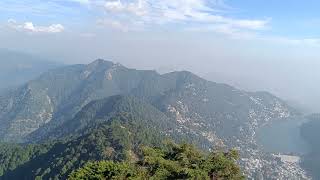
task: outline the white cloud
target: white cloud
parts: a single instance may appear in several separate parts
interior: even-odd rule
[[[186,26],[195,25],[199,28],[203,27],[205,30],[208,25],[217,27],[226,26],[234,31],[245,30],[254,31],[258,31],[266,29],[271,19],[242,19],[232,18],[219,14],[226,5],[220,0],[144,0],[110,0],[105,2],[104,7],[110,20],[110,17],[117,21],[120,21],[125,24],[135,24],[134,21],[141,21],[148,25],[155,26],[153,25],[176,24],[183,24]]]
[[[9,27],[20,31],[24,31],[34,33],[59,33],[64,31],[65,29],[63,25],[59,24],[54,24],[47,26],[36,26],[31,22],[19,23],[13,19],[9,19],[8,22]]]
[[[128,13],[133,14],[138,16],[142,16],[147,14],[147,12],[145,6],[145,2],[141,0],[140,0],[136,2],[131,2],[123,3],[122,1],[118,0],[116,1],[109,1],[105,2],[104,6],[105,8],[108,12],[121,13]]]
[[[95,11],[89,14],[94,14],[95,21],[106,26],[124,31],[165,28],[163,29],[172,28],[176,30],[194,28],[222,33],[227,35],[256,33],[268,29],[271,19],[239,18],[232,17],[233,14],[228,12],[233,9],[226,5],[223,0],[61,0],[39,1],[25,0],[13,3],[9,3],[10,0],[2,0],[7,3],[0,2],[0,10],[4,10],[9,9],[10,12],[14,10],[20,13],[36,14],[38,16],[48,16],[53,19],[68,12],[68,17],[73,18],[79,17],[78,21],[82,18],[76,8],[65,4],[65,2],[74,2],[87,7],[89,11]],[[60,24],[55,24],[47,26],[37,26],[31,22],[27,22],[22,24],[11,24],[16,29],[32,32],[62,32],[65,28]],[[33,8],[29,7],[31,3]]]
[[[230,21],[230,24],[234,26],[241,27],[239,28],[244,28],[254,30],[262,30],[267,28],[267,24],[269,23],[270,19],[264,20],[237,20],[231,19],[225,22],[229,23],[227,22]]]
[[[52,0],[45,3],[41,1],[35,3],[37,8],[29,8],[29,4],[33,2],[32,0],[24,0],[19,3],[13,4],[11,8],[18,6],[25,13],[31,11],[36,14],[42,16],[50,14],[50,17],[54,17],[58,14],[64,14],[64,12],[72,12],[72,17],[79,17],[75,9],[65,5],[65,2],[73,2],[78,3],[87,7],[89,11],[94,11],[95,17],[99,17],[95,20],[100,25],[126,32],[136,30],[154,29],[165,28],[163,29],[173,28],[176,30],[195,29],[215,32],[235,37],[246,36],[252,36],[269,28],[271,20],[270,18],[259,19],[251,18],[236,18],[232,16],[233,14],[228,12],[233,9],[226,5],[223,0]],[[54,24],[47,26],[37,26],[31,22],[26,22],[21,24],[15,23],[11,23],[11,27],[21,30],[30,32],[55,33],[64,31],[64,27],[60,24]],[[2,3],[0,1],[0,10],[11,7],[1,7]],[[7,6],[11,3],[5,3]]]

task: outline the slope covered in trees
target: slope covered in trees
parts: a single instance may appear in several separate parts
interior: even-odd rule
[[[13,170],[19,166],[33,159],[42,154],[46,153],[51,146],[51,144],[50,143],[39,145],[21,145],[4,143],[0,143],[0,177],[6,173]]]
[[[179,124],[171,117],[162,112],[152,105],[133,96],[125,96],[118,95],[99,100],[93,101],[83,108],[73,119],[62,124],[48,132],[38,141],[43,142],[49,139],[54,140],[86,133],[91,127],[95,127],[98,124],[110,121],[113,117],[125,117],[128,128],[138,128],[150,131],[150,133],[158,134],[164,137],[169,137],[179,142],[184,141],[191,142],[208,149],[212,146],[208,140],[202,136],[198,136],[192,131],[183,131],[179,130]],[[147,136],[142,137],[146,139],[151,138]]]
[[[33,179],[38,178],[47,179],[51,178],[56,179],[65,179],[71,171],[80,167],[87,161],[112,160],[119,161],[124,160],[134,155],[134,152],[140,144],[147,144],[152,145],[161,143],[160,135],[143,128],[138,125],[135,126],[128,123],[129,120],[127,116],[123,116],[119,115],[106,123],[100,124],[94,127],[87,129],[85,134],[78,136],[69,138],[55,142],[53,144],[46,152],[37,156],[29,156],[27,161],[12,169],[10,171],[4,172],[4,176],[0,179]],[[2,154],[0,156],[6,158],[9,156],[13,159],[18,158],[16,152],[9,155]],[[40,149],[44,148],[44,145],[40,145]],[[27,152],[23,150],[22,154]]]
[[[0,179],[33,179],[38,178],[47,179],[51,178],[56,179],[65,179],[70,172],[82,166],[89,161],[111,160],[116,162],[131,159],[135,159],[139,157],[139,148],[141,145],[160,146],[163,139],[169,138],[173,138],[180,141],[184,140],[192,140],[183,134],[177,133],[170,133],[170,131],[176,125],[163,114],[151,105],[131,96],[114,96],[109,98],[92,102],[80,112],[73,121],[68,122],[68,125],[61,126],[61,136],[54,138],[52,142],[38,145],[29,145],[31,149],[26,146],[12,145],[17,148],[11,148],[12,153],[8,153],[5,146],[0,147],[0,162],[3,162],[3,175]],[[18,161],[8,161],[5,159],[21,159],[19,154],[23,154],[23,159]],[[63,132],[72,132],[67,135]],[[14,167],[11,162],[15,163]],[[68,128],[67,131],[63,127]]]
[[[82,135],[75,137],[70,137],[62,141],[54,142],[50,145],[45,144],[34,147],[31,151],[23,146],[14,145],[19,149],[8,155],[1,146],[0,161],[3,162],[3,166],[11,166],[11,161],[2,161],[7,158],[14,159],[18,159],[22,154],[26,157],[20,161],[18,161],[16,165],[9,168],[4,168],[3,174],[0,179],[19,179],[23,180],[40,179],[66,179],[72,171],[84,166],[84,170],[81,169],[73,173],[70,177],[74,179],[88,179],[84,177],[102,177],[103,174],[108,180],[108,170],[115,170],[109,173],[116,179],[129,175],[137,178],[142,176],[157,179],[162,179],[204,177],[208,177],[208,172],[212,172],[214,176],[232,179],[241,177],[240,169],[236,163],[237,155],[234,150],[227,153],[220,152],[216,152],[206,156],[192,146],[186,144],[182,145],[170,144],[169,146],[161,145],[164,138],[164,136],[143,126],[142,121],[134,120],[130,116],[124,115],[118,115],[106,123],[99,124],[91,127]]]
[[[73,172],[69,177],[70,180],[99,179],[176,179],[212,179],[235,180],[245,179],[235,161],[240,157],[236,151],[222,152],[212,152],[209,154],[205,154],[196,149],[194,146],[187,144],[182,144],[180,145],[168,142],[163,148],[141,147],[141,158],[134,162],[130,161],[124,162],[115,162],[109,161],[91,162],[87,163],[84,167]]]
[[[87,65],[72,65],[56,69],[48,72],[9,93],[0,95],[0,139],[8,141],[27,138],[33,142],[35,137],[46,136],[46,133],[56,128],[64,122],[72,120],[79,111],[92,101],[116,95],[131,95],[149,103],[161,111],[174,118],[178,118],[181,123],[188,128],[209,133],[214,130],[221,139],[228,138],[235,142],[234,136],[246,136],[244,138],[251,134],[252,124],[261,124],[270,119],[286,117],[295,113],[292,109],[279,99],[267,93],[253,93],[242,91],[227,85],[208,81],[186,71],[176,72],[161,75],[154,71],[130,69],[118,64],[102,60],[97,60]],[[194,124],[205,124],[201,127],[197,126],[193,128]],[[243,132],[238,131],[241,125]],[[176,113],[180,113],[180,117],[176,117]],[[190,118],[195,122],[189,122]]]
[[[176,72],[161,75],[154,71],[147,71],[130,69],[118,64],[102,60],[98,60],[90,64],[66,66],[46,73],[16,90],[6,94],[0,95],[0,139],[5,141],[20,140],[25,143],[45,143],[52,140],[52,147],[39,156],[27,158],[16,168],[11,168],[3,177],[14,178],[24,178],[15,176],[26,173],[26,177],[33,178],[38,176],[44,178],[65,178],[71,171],[80,167],[87,161],[114,160],[121,160],[129,154],[135,157],[136,151],[141,144],[159,146],[163,138],[170,138],[179,143],[183,141],[194,144],[206,152],[214,147],[239,148],[241,153],[240,163],[245,170],[246,175],[253,177],[258,176],[269,176],[269,168],[281,174],[285,169],[277,161],[259,151],[255,138],[256,130],[262,125],[272,121],[296,115],[296,112],[280,99],[266,92],[246,92],[227,85],[208,81],[186,71]],[[106,150],[113,152],[108,159],[100,154]],[[123,132],[120,141],[116,132]],[[252,165],[258,161],[260,165]],[[296,174],[285,176],[290,178]]]

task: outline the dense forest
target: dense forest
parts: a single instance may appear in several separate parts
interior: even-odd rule
[[[99,127],[94,127],[87,129],[87,133],[84,135],[66,138],[52,143],[51,147],[45,144],[35,148],[33,146],[31,150],[15,145],[17,148],[12,147],[10,155],[7,150],[2,150],[3,154],[0,155],[5,159],[9,157],[10,161],[5,161],[2,166],[7,167],[4,171],[3,179],[33,179],[37,178],[48,179],[65,179],[71,171],[80,167],[88,161],[109,160],[119,161],[124,160],[141,144],[155,144],[161,142],[158,136],[147,131],[130,125],[130,129],[128,129],[129,126],[119,121],[125,121],[124,117],[118,117],[120,118],[110,120],[107,124],[100,124]],[[44,153],[33,156],[37,151],[38,147]]]
[[[212,152],[207,155],[201,152],[191,145],[187,144],[182,144],[180,145],[168,142],[163,148],[141,147],[141,157],[136,160],[132,159],[126,162],[115,162],[109,161],[91,162],[87,163],[84,167],[72,173],[69,178],[71,180],[94,179],[204,179],[213,179],[236,180],[244,179],[239,167],[236,163],[236,160],[240,157],[236,151],[232,150],[228,152]]]
[[[148,179],[169,179],[181,177],[186,179],[191,178],[209,177],[207,173],[211,172],[215,176],[227,179],[235,179],[242,178],[240,169],[236,162],[238,156],[235,151],[225,152],[223,150],[212,153],[208,155],[202,153],[193,146],[185,144],[181,145],[177,145],[173,143],[162,143],[167,137],[154,129],[161,129],[155,123],[147,125],[145,121],[133,113],[120,113],[111,118],[106,122],[94,123],[88,126],[84,131],[80,131],[64,138],[35,145],[28,145],[6,144],[0,147],[0,160],[1,164],[0,168],[0,179],[19,179],[23,180],[36,179],[67,179],[72,172],[71,179],[87,179],[84,177],[100,177],[100,179],[107,179],[121,177],[127,177],[138,178],[142,176]]]

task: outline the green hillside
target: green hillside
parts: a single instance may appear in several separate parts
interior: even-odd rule
[[[38,145],[22,145],[0,146],[0,162],[2,162],[1,170],[3,175],[0,179],[26,179],[26,180],[39,178],[46,179],[66,179],[71,172],[79,168],[92,161],[103,161],[107,160],[112,161],[116,164],[124,161],[128,162],[141,160],[141,147],[146,145],[152,147],[160,147],[164,139],[169,138],[174,138],[178,141],[191,140],[183,134],[175,133],[170,134],[166,133],[170,128],[175,127],[165,115],[150,105],[139,100],[133,97],[125,96],[116,96],[106,99],[93,102],[88,105],[75,118],[73,123],[65,127],[73,127],[72,130],[62,130],[62,132],[72,132],[70,135],[64,135],[61,139]],[[232,166],[239,174],[239,170],[232,159]],[[183,167],[180,167],[179,171],[182,171]],[[79,174],[73,174],[76,178]],[[199,166],[201,162],[197,162]],[[79,170],[80,175],[82,170]]]

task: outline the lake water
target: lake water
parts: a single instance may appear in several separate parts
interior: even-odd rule
[[[277,121],[275,121],[271,124],[265,126],[259,129],[257,133],[257,138],[259,145],[263,147],[264,151],[269,152],[291,153],[300,154],[306,154],[309,150],[308,144],[304,141],[300,135],[300,125],[308,120],[301,118],[295,118],[297,119],[292,119]]]

